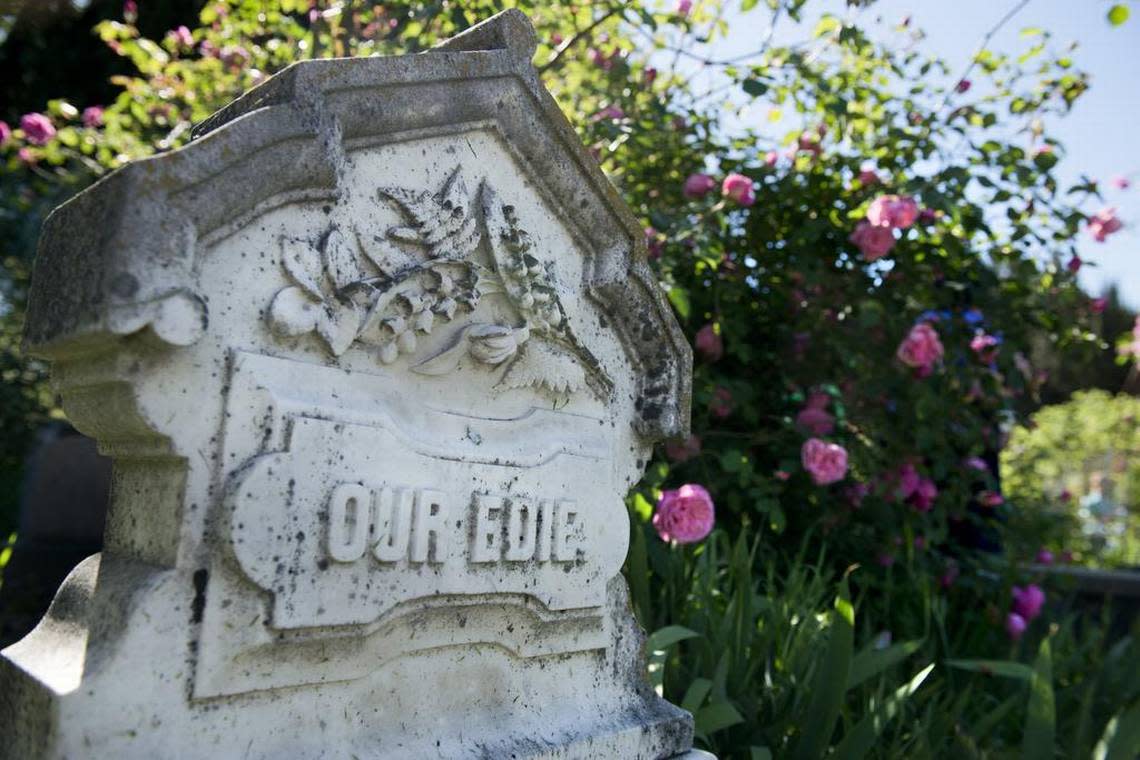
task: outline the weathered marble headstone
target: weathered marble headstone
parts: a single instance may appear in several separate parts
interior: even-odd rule
[[[657,758],[685,753],[691,745],[691,718],[650,691],[621,573],[629,536],[622,496],[641,473],[654,439],[686,432],[690,353],[645,263],[642,232],[535,76],[533,30],[522,14],[508,11],[422,56],[303,62],[272,78],[201,125],[189,147],[130,165],[56,210],[44,228],[27,322],[27,350],[49,359],[69,417],[115,460],[104,551],[72,572],[39,628],[0,657],[0,716],[6,757]]]

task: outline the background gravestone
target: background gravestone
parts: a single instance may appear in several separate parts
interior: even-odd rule
[[[129,165],[57,210],[44,227],[27,322],[26,348],[53,361],[53,377],[69,417],[115,461],[104,550],[71,573],[39,628],[0,657],[0,708],[9,757],[671,757],[691,747],[691,718],[650,691],[620,569],[629,543],[623,496],[642,471],[654,440],[687,432],[690,354],[644,260],[642,230],[581,146],[532,69],[533,31],[523,15],[508,11],[423,56],[303,62],[279,74],[200,125],[188,148]]]

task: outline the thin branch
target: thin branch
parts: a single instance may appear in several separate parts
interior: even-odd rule
[[[978,63],[979,56],[986,48],[991,40],[1001,28],[1029,4],[1030,0],[1019,0],[983,37],[979,45],[962,74],[956,81],[960,82],[966,79]],[[956,86],[949,90],[946,94],[942,102],[934,112],[940,113],[949,103],[956,90]]]
[[[547,62],[537,68],[540,74],[545,72],[557,63],[563,54],[581,40],[591,35],[595,29],[607,20],[623,12],[621,6],[613,6],[584,29],[580,31],[560,45]]]

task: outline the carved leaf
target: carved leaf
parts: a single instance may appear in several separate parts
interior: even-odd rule
[[[319,300],[323,298],[319,284],[321,277],[319,254],[308,243],[283,236],[279,239],[282,252],[282,264],[288,274],[293,281],[313,298]]]
[[[335,356],[341,356],[354,341],[361,326],[362,312],[355,304],[350,302],[346,303],[337,302],[333,307],[320,310],[316,325],[317,330]]]
[[[279,334],[292,337],[308,333],[314,329],[322,315],[321,306],[313,301],[301,287],[287,287],[278,292],[271,304],[268,317],[271,328]]]
[[[333,228],[325,238],[322,253],[324,269],[335,288],[339,290],[364,278],[364,274],[360,269],[355,250],[338,228]]]
[[[575,393],[585,385],[585,370],[576,358],[547,342],[531,340],[521,352],[518,357],[508,368],[499,384],[508,388],[545,388],[556,394],[565,395]]]
[[[466,259],[475,251],[480,235],[477,220],[472,212],[470,198],[457,166],[438,193],[417,192],[401,188],[380,188],[380,194],[397,203],[409,225],[391,228],[387,233],[394,240],[426,246],[430,258]]]
[[[460,359],[468,352],[469,344],[467,336],[469,328],[457,331],[452,343],[436,354],[411,368],[415,373],[432,376],[440,376],[455,370],[458,366]]]

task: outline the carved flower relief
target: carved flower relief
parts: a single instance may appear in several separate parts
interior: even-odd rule
[[[381,187],[378,197],[397,206],[405,223],[376,238],[377,247],[365,247],[358,233],[351,244],[336,226],[315,245],[289,238],[281,238],[282,265],[293,284],[277,293],[270,307],[267,320],[278,335],[297,336],[315,331],[338,357],[355,343],[373,350],[381,363],[390,364],[403,355],[413,356],[412,372],[437,376],[456,370],[465,359],[483,367],[503,370],[498,386],[544,388],[558,395],[573,393],[589,383],[602,396],[612,386],[594,357],[579,343],[567,324],[566,316],[546,267],[531,252],[533,243],[528,233],[520,228],[514,207],[502,203],[486,181],[481,183],[475,200],[468,194],[457,167],[437,193]],[[501,293],[520,319],[514,324],[471,322],[454,331],[434,354],[425,358],[415,357],[422,335],[431,334],[441,322],[451,322],[459,313],[473,313],[483,295]]]

